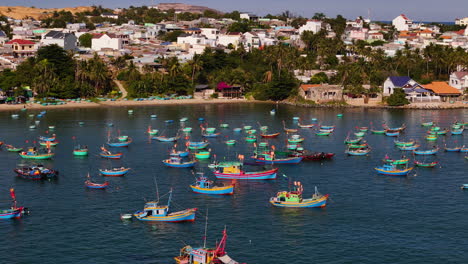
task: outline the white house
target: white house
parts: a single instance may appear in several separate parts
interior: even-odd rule
[[[235,47],[233,48],[237,48],[242,38],[242,33],[236,32],[230,32],[230,33],[219,35],[218,38],[217,44],[222,45],[226,47],[230,44],[231,44]]]
[[[108,18],[117,19],[120,17],[116,14],[112,13],[103,13],[102,12],[101,17]]]
[[[464,36],[468,36],[468,24],[464,31]]]
[[[77,48],[77,38],[74,34],[70,33],[65,33],[58,31],[51,30],[53,31],[50,31],[46,34],[42,36],[40,43],[43,45],[49,45],[56,44],[66,50],[76,50]]]
[[[316,20],[309,20],[302,26],[298,29],[299,36],[300,35],[305,31],[310,31],[314,33],[315,33],[319,32],[322,28],[322,21]]]
[[[68,23],[66,26],[66,28],[70,31],[79,31],[80,29],[84,29],[86,28],[86,24],[84,23]]]
[[[462,92],[466,89],[468,88],[468,71],[455,71],[457,72],[453,72],[450,76],[449,82],[450,86],[451,86],[461,91]]]
[[[407,18],[406,15],[402,14],[400,15],[394,19],[393,18],[392,25],[399,31],[408,31],[411,27],[413,23],[413,21]]]
[[[455,24],[458,25],[465,26],[463,25],[468,25],[468,17],[463,18],[459,19],[458,18],[455,20]]]
[[[203,35],[207,37],[209,39],[216,39],[220,32],[219,33],[219,29],[213,28],[200,28],[201,31],[201,35]]]
[[[99,51],[102,49],[109,49],[118,50],[122,49],[123,44],[122,43],[122,39],[121,39],[117,37],[113,34],[95,34],[94,36],[93,34],[91,49],[95,51]]]
[[[257,33],[253,32],[247,32],[243,34],[243,39],[244,47],[249,51],[255,48],[259,48],[262,44],[261,45],[260,39]]]
[[[177,44],[182,45],[180,44],[185,44],[194,45],[199,44],[203,45],[206,44],[206,38],[203,36],[192,34],[194,35],[185,34],[181,34],[181,35],[177,37]]]
[[[394,93],[394,89],[397,88],[411,88],[416,85],[419,85],[413,80],[407,76],[391,76],[386,79],[383,86],[383,94],[384,96],[388,96]]]

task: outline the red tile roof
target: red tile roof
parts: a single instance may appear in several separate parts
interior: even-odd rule
[[[322,85],[320,84],[301,84],[300,87],[303,91],[307,91],[309,89],[314,87],[318,87]]]
[[[14,39],[10,41],[5,43],[6,44],[12,44],[16,43],[20,45],[33,45],[37,43],[28,40],[20,39]]]
[[[435,93],[437,94],[446,95],[460,95],[461,93],[459,90],[449,85],[445,82],[432,82],[432,83],[425,85],[422,86],[425,88],[431,90]]]

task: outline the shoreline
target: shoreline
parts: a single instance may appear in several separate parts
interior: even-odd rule
[[[214,104],[228,104],[251,103],[278,104],[312,108],[327,108],[331,109],[348,108],[377,109],[418,109],[422,110],[427,109],[435,110],[456,109],[468,109],[468,104],[460,102],[453,104],[440,103],[422,104],[413,104],[404,106],[396,107],[381,105],[367,105],[363,104],[355,105],[351,104],[343,105],[306,104],[302,103],[287,101],[276,102],[272,101],[264,101],[241,99],[179,99],[177,100],[164,100],[142,101],[125,101],[121,100],[113,101],[105,101],[97,103],[91,102],[71,102],[61,105],[52,105],[44,106],[36,103],[9,105],[7,104],[0,104],[0,112],[9,111],[17,111],[25,108],[29,110],[65,109],[82,109],[86,108],[115,107],[136,107],[145,106],[180,105]]]

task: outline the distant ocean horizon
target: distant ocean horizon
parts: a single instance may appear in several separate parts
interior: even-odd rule
[[[455,22],[443,22],[431,21],[433,22],[427,21],[412,21],[416,23],[421,23],[426,24],[435,23],[449,25],[455,25]],[[379,22],[383,23],[390,24],[393,22],[391,21],[387,21],[373,20],[373,22]]]

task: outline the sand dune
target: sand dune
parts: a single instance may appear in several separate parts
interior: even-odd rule
[[[56,8],[52,8],[48,9],[40,8],[29,7],[19,6],[0,6],[0,14],[5,15],[3,16],[11,17],[15,19],[22,19],[27,17],[31,17],[38,20],[47,16],[55,11],[65,10],[74,13],[92,10],[92,7],[82,6],[78,7]]]

